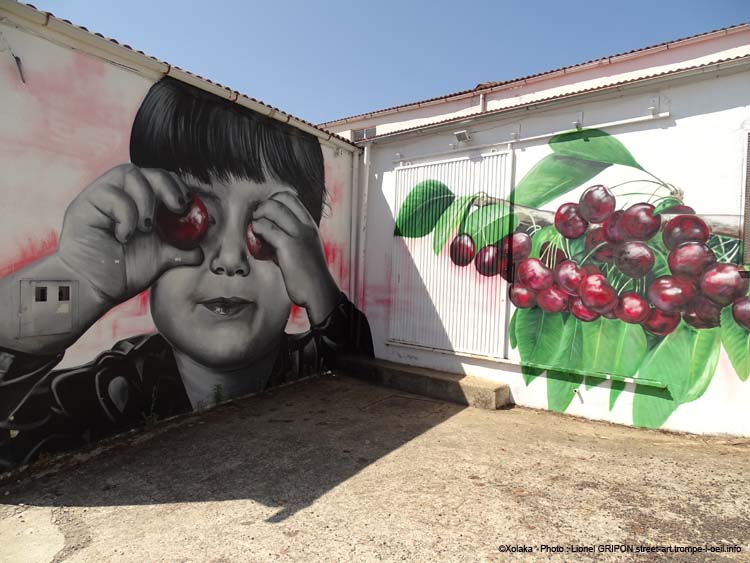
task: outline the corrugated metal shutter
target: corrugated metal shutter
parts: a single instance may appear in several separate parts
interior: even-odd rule
[[[429,348],[434,350],[500,358],[506,357],[505,329],[507,316],[506,305],[507,286],[500,276],[486,277],[479,274],[473,264],[460,268],[451,262],[448,252],[450,240],[439,256],[433,251],[433,235],[420,238],[394,237],[392,265],[392,287],[394,291],[391,311],[389,335],[390,342]],[[396,168],[396,211],[400,209],[412,188],[424,180],[437,180],[447,185],[457,197],[483,192],[498,198],[505,198],[510,186],[512,170],[510,153],[492,153],[476,158],[468,158]]]

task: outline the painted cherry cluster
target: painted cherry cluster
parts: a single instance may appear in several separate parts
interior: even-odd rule
[[[734,264],[718,262],[714,251],[707,245],[711,232],[705,222],[687,205],[674,205],[657,212],[653,204],[641,202],[616,211],[616,198],[606,186],[594,185],[585,190],[577,203],[563,203],[554,215],[554,229],[568,241],[583,240],[585,255],[575,262],[560,247],[549,248],[548,242],[541,245],[540,254],[545,260],[531,257],[532,239],[526,232],[517,232],[476,252],[474,241],[466,234],[458,234],[450,245],[450,257],[456,265],[466,266],[473,260],[478,273],[488,276],[500,274],[509,282],[509,299],[518,308],[538,307],[548,313],[569,313],[584,322],[594,321],[601,316],[641,325],[652,334],[663,337],[675,330],[681,320],[697,329],[719,327],[721,310],[731,304],[734,318],[740,326],[750,331],[750,299],[748,295],[748,281]],[[667,261],[670,274],[654,277],[655,251],[668,253]],[[603,270],[605,265],[608,274],[631,280],[632,291],[616,291]],[[674,216],[662,226],[662,214]],[[655,237],[660,231],[663,247]]]

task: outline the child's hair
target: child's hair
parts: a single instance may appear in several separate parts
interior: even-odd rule
[[[293,188],[316,222],[320,221],[325,194],[324,161],[319,141],[315,136],[169,77],[164,77],[151,87],[140,107],[134,120],[130,141],[131,162],[139,167],[159,168],[178,173],[191,175],[202,182],[210,183],[212,179],[226,181],[232,178],[263,182],[269,177]]]

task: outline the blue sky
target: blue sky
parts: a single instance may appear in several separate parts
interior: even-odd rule
[[[750,0],[589,0],[484,0],[386,0],[366,2],[354,0],[212,0],[129,0],[125,2],[95,2],[91,0],[31,0],[36,7],[130,45],[156,57],[243,92],[314,123],[326,121],[472,88],[478,83],[519,77],[743,22],[750,21]]]

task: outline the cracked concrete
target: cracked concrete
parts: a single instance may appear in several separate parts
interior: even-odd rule
[[[344,377],[322,377],[157,426],[153,431],[118,438],[81,464],[72,456],[48,462],[0,486],[0,561],[117,562],[319,561],[680,561],[750,561],[750,454],[750,441],[691,436],[639,430],[523,408],[489,411],[430,400]],[[625,544],[700,546],[740,545],[743,552],[689,555],[592,553],[536,553],[531,556],[499,552],[498,545],[592,545]]]

